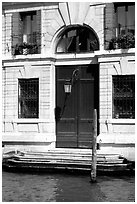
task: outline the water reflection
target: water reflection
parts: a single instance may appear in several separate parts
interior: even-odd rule
[[[122,202],[129,202],[127,201],[133,202],[135,199],[135,181],[134,177],[122,177],[120,178],[116,177],[98,176],[97,183],[91,184],[89,176],[64,174],[24,174],[3,172],[2,177],[2,201],[5,202],[113,202],[117,201]]]
[[[57,189],[56,179],[49,175],[45,176],[44,175],[26,174],[16,174],[3,172],[2,187],[2,198],[3,202],[28,202],[36,202],[47,201],[45,202],[52,201],[56,201],[55,196],[56,198],[56,187]]]
[[[100,187],[101,192],[105,194],[106,198],[106,201],[110,202],[133,202],[135,199],[135,182],[134,177],[124,177],[124,176],[120,178],[107,177],[101,178],[101,182],[98,184]]]
[[[67,176],[67,179],[64,180],[63,178],[59,179],[57,182],[58,187],[56,193],[56,201],[59,202],[87,202],[91,201],[93,202],[97,202],[105,200],[105,196],[100,190],[98,183],[90,183],[90,178],[88,177],[82,176],[78,176],[74,175],[76,176]]]

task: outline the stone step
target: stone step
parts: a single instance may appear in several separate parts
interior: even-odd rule
[[[91,165],[91,161],[75,160],[69,160],[61,159],[63,160],[58,159],[54,160],[56,159],[48,160],[42,160],[28,159],[30,160],[26,159],[21,159],[17,160],[14,158],[12,158],[7,161],[11,162],[18,163],[26,164],[24,163],[29,164],[51,164],[49,163],[54,164],[64,164],[64,165],[68,164],[79,165],[77,164],[82,165]],[[117,165],[124,164],[120,162],[122,161],[120,161],[116,163],[108,163],[110,162],[102,163],[104,162],[100,163],[98,163],[96,164],[101,166],[103,164],[107,166],[110,165],[110,166],[113,165]]]
[[[35,160],[30,161],[24,160],[15,160],[14,158],[12,159],[8,159],[8,162],[5,163],[4,166],[5,167],[12,170],[13,168],[17,170],[22,170],[33,171],[31,170],[43,171],[52,169],[53,170],[61,169],[68,170],[78,170],[91,171],[91,162],[74,161],[70,160],[71,161],[65,160],[55,160],[43,161],[43,162],[39,160],[35,161]],[[113,164],[107,163],[103,163],[101,164],[97,163],[97,171],[122,171],[127,169],[127,164],[119,163]]]
[[[76,151],[72,153],[71,151],[71,154],[65,151],[60,150],[63,152],[61,154],[60,151],[57,151],[53,150],[55,151],[39,152],[29,152],[31,151],[23,152],[18,151],[16,152],[12,152],[12,155],[11,152],[7,153],[4,156],[3,154],[3,158],[8,158],[8,154],[10,158],[11,157],[13,156],[15,160],[25,161],[29,162],[34,161],[39,161],[43,162],[50,161],[52,162],[56,160],[57,161],[66,161],[91,163],[92,159],[92,154],[84,154],[81,152],[79,153]],[[124,158],[119,158],[119,155],[115,154],[97,154],[97,163],[123,163]]]
[[[72,156],[76,156],[74,157],[80,156],[85,157],[83,156],[90,157],[92,156],[92,152],[90,151],[71,151],[73,152],[69,151],[59,151],[55,150],[57,151],[49,150],[51,151],[39,152],[34,152],[30,151],[32,152],[26,151],[28,152],[23,152],[24,154],[29,155],[36,155],[38,156],[43,155],[41,156],[47,155],[45,156],[50,155],[59,156],[57,155],[65,156],[69,156],[67,155]],[[118,154],[98,154],[97,152],[97,157],[100,158],[109,158],[107,159],[111,158],[115,158],[113,159],[119,158],[120,155]]]
[[[92,158],[92,152],[91,150],[67,149],[55,149],[53,150],[47,150],[42,152],[30,151],[6,151],[3,155],[3,167],[10,169],[14,168],[17,169],[26,169],[27,171],[32,170],[44,171],[50,169],[58,169],[83,170],[87,171],[91,170]],[[97,154],[97,170],[104,171],[120,171],[127,168],[128,164],[124,163],[124,158],[123,158],[118,154]]]
[[[30,157],[22,156],[24,157],[20,156],[22,157],[15,156],[14,159],[16,160],[30,162],[40,162],[38,161],[43,162],[47,162],[51,161],[51,162],[55,161],[55,160],[59,162],[59,161],[66,162],[66,161],[69,162],[83,162],[91,164],[91,159],[85,158],[80,158],[82,157],[77,158],[73,157],[64,157],[66,158],[58,157],[43,157],[45,158],[39,157]],[[101,163],[99,164],[106,163],[123,163],[123,159],[119,159],[115,160],[114,159],[110,160],[101,160],[97,158],[97,163]]]
[[[16,153],[21,154],[25,154],[27,156],[29,155],[38,157],[43,156],[41,157],[48,156],[53,156],[57,157],[60,156],[64,157],[68,156],[79,157],[79,156],[88,158],[89,156],[89,160],[92,156],[92,150],[90,149],[78,149],[70,148],[72,149],[68,148],[54,148],[56,149],[52,149],[41,151],[20,151],[16,150],[15,152],[15,150],[11,151],[7,149],[6,151],[6,149],[2,152],[5,154],[3,154],[4,156],[9,154],[10,155],[11,153],[11,155]],[[97,151],[97,158],[109,159],[113,160],[112,159],[116,160],[114,159],[119,159],[120,155],[118,154],[109,154],[111,153],[105,154],[99,154]]]

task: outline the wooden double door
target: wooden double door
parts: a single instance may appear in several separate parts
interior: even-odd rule
[[[56,143],[56,147],[91,148],[92,146],[93,124],[93,111],[95,107],[98,112],[99,104],[99,84],[98,77],[99,79],[98,65],[85,65],[83,66],[57,66],[56,69],[56,106],[55,110],[56,128],[56,137],[57,135]],[[73,74],[73,84],[72,88],[71,93],[65,93],[64,89],[64,85],[66,81],[72,78]]]

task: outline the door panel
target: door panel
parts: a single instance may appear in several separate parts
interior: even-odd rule
[[[78,143],[78,147],[85,148],[91,148],[92,144],[92,140],[93,118],[94,100],[94,79],[92,76],[91,72],[89,72],[88,67],[82,67],[81,70],[80,86],[79,105],[80,106],[79,111],[79,126]]]
[[[71,147],[88,148],[92,148],[93,117],[94,103],[94,93],[95,75],[94,66],[89,66],[83,65],[85,66],[66,66],[56,67],[56,109],[55,113],[56,121],[56,126],[57,140],[56,147]],[[72,92],[69,94],[65,94],[64,89],[64,84],[66,80],[71,78],[72,74],[75,69],[78,69],[79,71],[78,75],[72,88]]]
[[[60,109],[60,117],[56,119],[56,123],[57,141],[56,146],[59,147],[77,147],[77,116],[76,118],[77,113],[76,102],[76,98],[75,94],[77,93],[77,90],[73,89],[72,93],[68,95],[69,94],[65,94],[64,87],[65,82],[66,80],[71,78],[72,73],[74,69],[74,67],[70,67],[66,66],[68,67],[60,67],[56,69],[56,79],[57,83],[56,96],[56,108]]]

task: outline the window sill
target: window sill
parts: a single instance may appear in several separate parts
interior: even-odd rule
[[[3,56],[3,60],[14,60],[17,59],[15,60],[22,59],[26,59],[26,58],[30,59],[41,58],[42,54],[40,52],[39,54],[35,54],[21,55],[7,55],[9,56],[3,55],[2,58]]]
[[[108,123],[111,124],[109,123],[114,124],[135,124],[135,119],[108,119],[107,118],[106,123]]]
[[[109,50],[103,50],[95,51],[95,56],[100,57],[111,56],[116,55],[120,58],[121,57],[117,55],[125,53],[127,54],[131,54],[135,55],[135,48],[130,48],[128,49],[123,49]],[[102,60],[104,59],[99,59],[101,60],[99,62]],[[113,57],[112,59],[114,60]]]
[[[5,120],[2,122],[9,123],[25,123],[23,124],[30,123],[31,125],[31,123],[35,124],[34,123],[38,124],[36,123],[41,123],[50,122],[50,120],[48,119],[44,119],[30,118],[22,118],[18,119],[10,120]]]
[[[29,58],[36,58],[37,56],[41,56],[41,54],[39,53],[35,54],[27,54],[15,55],[11,57],[14,58],[19,59],[22,58],[20,59]]]
[[[63,59],[68,58],[69,59],[70,58],[74,58],[74,59],[83,57],[92,58],[90,57],[95,57],[95,52],[87,52],[83,53],[57,53],[55,54],[56,58],[56,59],[60,59],[65,58]]]

